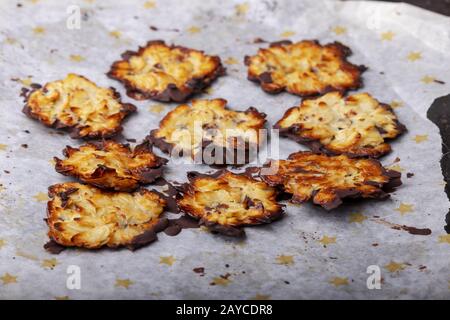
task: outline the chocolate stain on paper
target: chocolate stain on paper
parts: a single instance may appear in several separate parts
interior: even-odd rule
[[[427,111],[427,115],[428,119],[432,121],[439,129],[442,140],[442,153],[443,155],[440,161],[443,176],[446,183],[445,186],[445,192],[450,201],[450,189],[449,184],[450,176],[449,178],[450,170],[450,156],[449,152],[450,140],[450,93],[449,95],[440,97],[435,100]],[[445,220],[446,224],[444,228],[447,233],[450,233],[450,208]]]

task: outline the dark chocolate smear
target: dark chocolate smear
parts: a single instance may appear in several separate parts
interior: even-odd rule
[[[199,275],[203,276],[205,272],[205,268],[203,267],[196,267],[198,268],[194,268],[193,271],[196,273],[201,274]]]
[[[167,218],[162,218],[150,229],[139,235],[133,238],[132,242],[127,246],[127,248],[133,251],[153,242],[157,240],[157,233],[158,233],[164,230],[168,227],[169,222]]]
[[[169,223],[167,228],[164,231],[167,235],[172,236],[174,236],[178,234],[183,230],[181,229],[195,228],[199,228],[199,224],[197,220],[188,216],[181,216],[180,218],[174,219],[169,219]]]
[[[165,200],[166,200],[166,207],[167,211],[174,213],[179,213],[179,209],[177,204],[176,202],[176,198],[179,192],[177,188],[172,184],[163,178],[161,177],[154,181],[155,186],[156,185],[161,186],[165,186],[168,188],[163,193],[155,191]]]
[[[406,231],[407,231],[411,234],[416,235],[429,235],[433,232],[430,229],[426,228],[419,228],[403,225],[401,228]]]
[[[438,98],[434,101],[428,110],[427,115],[428,119],[432,121],[439,129],[442,140],[442,153],[443,155],[440,161],[441,168],[444,179],[446,183],[444,190],[450,200],[450,155],[449,151],[450,141],[450,93],[449,95]],[[446,224],[444,228],[447,233],[450,233],[450,207],[445,220]]]
[[[389,227],[394,230],[399,230],[406,231],[411,234],[416,235],[422,235],[426,236],[431,234],[433,232],[428,228],[420,228],[404,225],[402,225],[390,222],[383,219],[374,217],[371,220],[377,223],[385,225]]]
[[[62,246],[53,240],[51,240],[44,245],[44,249],[48,252],[52,254],[58,254],[65,250],[67,248],[63,246]]]

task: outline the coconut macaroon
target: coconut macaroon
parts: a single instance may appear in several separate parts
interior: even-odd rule
[[[122,54],[122,59],[113,63],[110,70],[107,75],[123,83],[127,90],[127,94],[131,97],[138,100],[151,99],[162,101],[170,101],[181,102],[186,100],[190,96],[195,93],[200,92],[219,76],[224,74],[225,70],[219,57],[207,55],[202,51],[192,49],[174,45],[168,46],[163,41],[157,40],[148,42],[145,47],[140,47],[137,52],[129,51]]]
[[[162,230],[168,219],[160,219],[167,202],[157,193],[143,189],[134,193],[116,192],[109,192],[90,186],[78,183],[63,183],[54,185],[49,188],[49,195],[51,199],[48,203],[47,210],[47,222],[49,229],[48,235],[54,242],[67,247],[81,247],[89,249],[95,249],[105,246],[114,248],[122,246],[135,249],[156,240],[156,233]]]
[[[260,143],[260,130],[264,128],[266,115],[251,107],[244,111],[234,111],[227,108],[227,101],[222,99],[212,100],[193,100],[191,105],[181,105],[170,112],[161,120],[159,129],[152,130],[148,138],[152,143],[165,152],[177,155],[187,155],[197,159],[200,155],[203,163],[220,165],[229,164],[235,165],[248,163],[257,150]]]
[[[229,171],[223,170],[210,175],[193,172],[188,173],[189,183],[185,185],[182,194],[177,201],[180,210],[198,220],[201,225],[204,225],[212,231],[231,236],[240,236],[245,235],[242,227],[247,226],[269,223],[281,217],[283,213],[283,206],[276,202],[277,191],[264,182],[258,181],[244,174],[235,174]]]
[[[84,182],[105,189],[112,189],[118,191],[132,191],[141,185],[150,183],[162,176],[163,166],[168,160],[157,156],[153,153],[150,145],[148,141],[136,146],[132,151],[129,145],[121,144],[111,140],[107,140],[102,142],[85,144],[78,148],[66,147],[63,152],[67,159],[62,160],[56,157],[54,158],[56,171],[67,176],[72,176],[79,179]]]
[[[346,154],[350,156],[368,156],[377,158],[391,151],[391,147],[386,141],[396,137],[406,130],[405,126],[399,122],[394,112],[390,106],[379,102],[366,92],[345,97],[339,92],[330,92],[318,98],[304,100],[300,106],[290,108],[285,114],[282,119],[277,122],[274,128],[280,129],[280,135],[288,137],[298,142],[307,145],[313,152],[321,152],[333,155],[340,154]]]
[[[122,131],[121,123],[128,114],[136,111],[136,107],[131,104],[121,102],[120,94],[112,88],[105,88],[99,87],[94,83],[82,76],[74,74],[68,74],[65,79],[47,83],[43,88],[39,86],[26,95],[26,104],[23,109],[23,112],[32,118],[36,119],[45,125],[51,127],[68,130],[73,138],[85,138],[85,139],[110,137]]]
[[[319,205],[328,210],[334,209],[342,204],[344,198],[372,198],[385,199],[394,188],[402,184],[399,172],[385,169],[377,159],[363,159],[351,158],[345,155],[335,156],[320,155],[309,152],[298,152],[290,155],[287,160],[275,160],[266,165],[272,171],[269,175],[260,173],[261,178],[271,186],[282,188],[286,193],[292,195],[291,203],[302,203],[311,200],[315,204]]]
[[[290,93],[301,96],[311,96],[334,90],[344,91],[358,88],[362,85],[361,74],[367,67],[357,66],[347,61],[347,57],[351,54],[351,49],[338,42],[322,45],[317,41],[306,40],[295,43],[284,41],[273,43],[266,49],[259,49],[255,56],[245,56],[245,63],[248,67],[248,79],[260,83],[263,90],[269,93],[277,93],[284,90]]]

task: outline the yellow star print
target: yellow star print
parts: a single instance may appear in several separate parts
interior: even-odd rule
[[[2,151],[6,150],[7,146],[6,144],[0,144],[0,151]]]
[[[450,244],[450,234],[445,234],[447,235],[440,235],[439,238],[439,243],[446,243]]]
[[[347,31],[348,30],[344,27],[340,26],[336,26],[331,30],[337,35],[341,35],[346,33]]]
[[[161,104],[155,104],[157,105],[153,105],[149,107],[149,111],[155,113],[161,113],[163,110],[164,112],[165,106]]]
[[[294,263],[294,257],[291,255],[279,255],[276,259],[277,263],[283,265],[293,265]]]
[[[285,31],[279,35],[281,36],[279,37],[284,38],[291,37],[295,35],[295,32],[291,31]]]
[[[147,9],[151,9],[156,7],[156,5],[155,1],[146,1],[144,4],[144,8]]]
[[[4,246],[6,245],[6,241],[4,239],[0,239],[0,249]]]
[[[58,265],[60,263],[54,258],[50,259],[47,259],[43,260],[41,266],[44,268],[48,268],[52,269]]]
[[[399,108],[397,107],[401,107],[403,106],[403,102],[398,100],[393,100],[390,102],[390,106],[394,109]]]
[[[236,15],[244,15],[248,12],[249,8],[249,4],[247,3],[243,3],[235,6],[235,11]]]
[[[228,286],[231,282],[231,281],[227,275],[227,277],[221,276],[219,277],[215,277],[211,283],[211,285]]]
[[[391,31],[386,31],[388,32],[383,32],[381,35],[381,39],[384,41],[392,41],[395,35],[396,34]]]
[[[397,211],[402,215],[412,212],[414,210],[414,206],[412,204],[402,203],[401,203],[398,208],[394,209]]]
[[[6,43],[7,43],[11,45],[12,45],[18,42],[17,41],[17,40],[13,38],[9,37],[7,38],[6,39]]]
[[[70,55],[70,60],[76,62],[80,62],[85,60],[85,58],[83,56],[79,55]]]
[[[16,255],[20,257],[21,257],[31,260],[35,261],[39,261],[39,258],[34,255],[23,251],[19,249],[19,250],[16,251]]]
[[[119,39],[121,36],[121,32],[116,30],[117,31],[112,31],[108,34],[111,36],[117,39]]]
[[[427,84],[433,83],[436,79],[436,78],[432,76],[427,75],[425,76],[420,80],[424,83]]]
[[[336,237],[333,237],[323,236],[321,240],[318,241],[325,246],[331,244],[335,244],[336,242]]]
[[[116,281],[115,286],[118,287],[122,287],[128,289],[133,283],[134,285],[134,282],[128,279],[116,279]]]
[[[42,192],[37,193],[35,196],[32,197],[37,201],[40,202],[45,202],[49,200],[49,199],[48,195]]]
[[[43,34],[45,33],[45,29],[42,27],[38,26],[34,28],[33,27],[33,32],[38,35]]]
[[[352,223],[360,223],[364,222],[367,218],[366,216],[361,213],[352,213],[350,216],[349,222]]]
[[[416,135],[413,139],[416,143],[420,143],[428,140],[428,135],[426,134],[424,135]]]
[[[329,281],[330,283],[331,284],[337,287],[350,284],[348,282],[348,278],[344,278],[336,277]]]
[[[400,271],[405,269],[405,264],[401,263],[396,263],[398,262],[391,261],[390,263],[384,266],[385,269],[392,273]]]
[[[0,279],[3,283],[3,285],[9,285],[7,284],[17,283],[17,276],[14,276],[8,273],[5,273]]]
[[[192,34],[195,34],[200,32],[202,30],[199,27],[195,26],[191,26],[187,31]]]
[[[232,57],[230,57],[226,59],[225,62],[226,64],[230,65],[234,65],[239,63],[238,60]]]
[[[55,296],[54,299],[57,300],[69,300],[71,299],[67,296]]]
[[[407,57],[408,60],[412,62],[417,61],[415,60],[419,60],[423,57],[422,56],[420,52],[410,52]]]
[[[169,266],[172,266],[173,264],[176,260],[173,256],[166,256],[164,257],[160,257],[160,261],[159,263],[161,264],[165,264]]]

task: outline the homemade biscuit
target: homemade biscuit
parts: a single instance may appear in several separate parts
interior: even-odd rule
[[[401,184],[400,173],[396,171],[387,170],[376,159],[362,159],[350,158],[346,155],[334,156],[320,155],[309,152],[298,152],[290,155],[287,160],[272,161],[265,166],[273,168],[269,170],[275,170],[273,174],[260,174],[261,178],[271,186],[282,188],[286,193],[292,195],[291,202],[296,203],[301,203],[311,200],[315,204],[319,205],[328,210],[341,206],[343,198],[374,198],[383,199],[388,197],[388,193]]]
[[[390,106],[379,102],[367,93],[354,94],[345,98],[338,92],[330,92],[318,98],[304,100],[300,106],[291,108],[286,112],[282,119],[278,121],[274,127],[280,130],[280,135],[289,137],[300,143],[307,145],[312,151],[326,153],[331,155],[340,154],[346,154],[350,156],[368,156],[377,158],[391,151],[391,146],[385,141],[396,137],[406,130],[405,126],[401,124]]]
[[[201,224],[206,226],[213,231],[232,236],[241,236],[245,233],[241,227],[266,223],[269,223],[278,218],[283,214],[283,206],[277,203],[276,198],[277,194],[276,189],[271,187],[264,182],[258,181],[250,177],[243,174],[238,175],[228,171],[219,171],[212,175],[201,174],[192,172],[188,173],[189,183],[185,185],[183,194],[177,201],[180,210],[193,217],[199,220]]]
[[[95,249],[104,246],[115,248],[124,245],[132,250],[156,240],[156,232],[161,231],[166,220],[160,218],[166,204],[164,200],[157,193],[143,189],[134,193],[116,192],[109,192],[90,186],[78,183],[63,183],[54,185],[49,188],[49,195],[51,199],[48,203],[47,210],[47,222],[49,229],[48,235],[54,241],[62,246]]]
[[[347,57],[351,54],[351,49],[338,42],[331,43],[323,46],[317,41],[304,40],[296,43],[289,41],[283,41],[272,43],[268,49],[260,49],[255,56],[245,56],[245,63],[248,67],[248,79],[260,83],[263,90],[269,93],[277,93],[284,90],[290,93],[301,96],[308,96],[320,94],[333,90],[345,91],[358,88],[362,85],[361,74],[366,68],[362,66],[356,66],[347,61]]]
[[[111,78],[115,79],[123,83],[126,87],[128,96],[138,100],[151,99],[162,101],[170,101],[181,102],[186,100],[190,96],[195,93],[200,92],[219,76],[223,75],[225,70],[218,56],[210,56],[205,54],[201,51],[173,45],[168,47],[163,41],[157,40],[148,42],[145,47],[140,47],[137,52],[129,51],[125,52],[122,56],[122,60],[114,62],[110,70],[107,75]]]
[[[82,76],[74,74],[68,74],[65,79],[48,83],[42,88],[40,87],[35,89],[26,95],[26,104],[22,111],[30,117],[38,120],[45,125],[51,127],[68,130],[73,138],[106,138],[114,135],[122,131],[121,123],[128,114],[136,111],[136,107],[131,104],[121,102],[119,93],[112,88],[103,88],[99,87],[94,83]]]
[[[163,166],[168,160],[159,157],[152,153],[151,147],[148,142],[138,145],[132,151],[128,145],[124,145],[111,140],[107,140],[102,142],[86,144],[78,148],[74,148],[67,146],[63,153],[66,157],[63,161],[55,156],[55,168],[57,172],[67,176],[72,176],[79,179],[84,182],[105,189],[112,189],[118,191],[131,191],[137,188],[141,184],[147,184],[152,182],[162,176]]]
[[[148,138],[152,143],[165,152],[192,156],[195,160],[200,154],[204,163],[221,165],[226,164],[244,164],[250,161],[252,151],[257,149],[260,143],[260,129],[264,128],[266,114],[258,112],[253,106],[245,111],[234,111],[227,108],[227,101],[222,99],[213,100],[192,100],[192,106],[182,104],[170,112],[161,120],[159,129],[152,130]],[[216,152],[222,152],[222,157]]]

